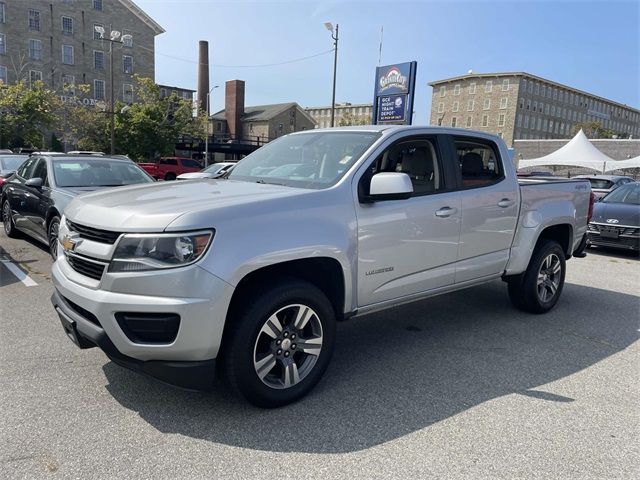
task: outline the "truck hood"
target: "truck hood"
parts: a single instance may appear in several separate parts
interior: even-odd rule
[[[613,203],[599,202],[594,205],[594,211],[592,221],[607,224],[625,226],[640,226],[640,205],[621,203]]]
[[[226,180],[201,179],[203,180],[164,182],[124,187],[109,191],[102,191],[86,194],[76,198],[69,204],[64,213],[73,222],[96,228],[126,232],[141,232],[162,231],[173,221],[179,217],[194,210],[221,208],[251,203],[256,203],[271,199],[290,197],[306,194],[314,191],[303,189],[266,184]]]

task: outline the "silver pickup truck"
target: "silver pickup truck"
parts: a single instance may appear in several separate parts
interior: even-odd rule
[[[297,400],[312,389],[328,366],[336,338],[336,321],[499,279],[506,281],[514,306],[531,313],[545,313],[557,303],[563,288],[566,260],[579,250],[586,231],[592,203],[588,180],[530,179],[519,183],[504,142],[496,136],[467,130],[433,127],[374,126],[301,132],[282,137],[244,158],[225,179],[188,181],[128,187],[88,194],[74,200],[66,209],[60,227],[57,260],[53,267],[54,305],[68,336],[81,348],[99,346],[114,362],[184,388],[205,389],[212,386],[216,368],[235,390],[257,406],[275,407]]]

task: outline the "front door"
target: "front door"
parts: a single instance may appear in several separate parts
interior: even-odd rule
[[[431,135],[419,136],[414,135],[394,142],[366,166],[366,170],[358,179],[359,200],[356,205],[358,228],[358,306],[362,307],[417,294],[453,283],[460,230],[460,192],[448,191],[450,176],[445,170],[439,137]],[[378,172],[404,172],[411,178],[414,192],[411,198],[403,200],[386,200],[367,203],[366,198],[371,177]]]

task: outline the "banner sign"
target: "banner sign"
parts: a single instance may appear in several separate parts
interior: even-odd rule
[[[376,68],[373,109],[373,124],[383,123],[398,124],[411,124],[412,121],[417,62],[409,62],[385,66]]]

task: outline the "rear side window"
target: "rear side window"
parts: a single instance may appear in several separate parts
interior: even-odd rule
[[[589,178],[589,182],[591,183],[591,187],[594,189],[609,189],[614,185],[612,181],[605,179],[593,178]]]
[[[504,176],[501,165],[496,146],[490,142],[476,139],[458,138],[454,138],[454,144],[458,161],[463,188],[476,188],[491,185],[500,181]]]

